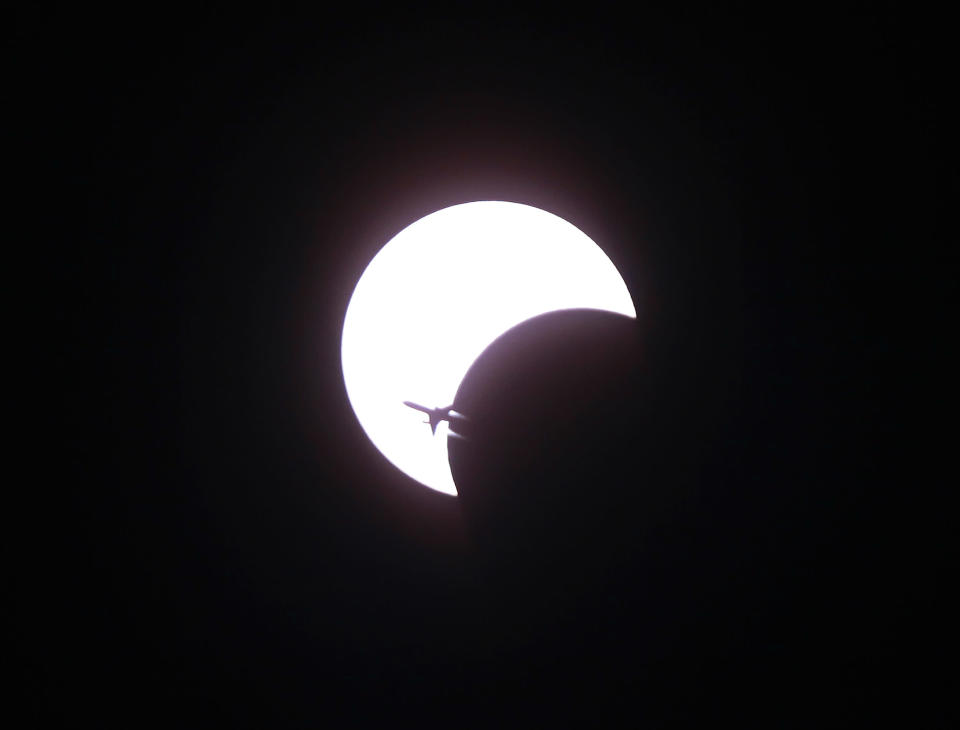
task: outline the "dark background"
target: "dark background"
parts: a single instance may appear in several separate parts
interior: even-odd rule
[[[944,19],[903,4],[879,3],[817,9],[640,9],[631,17],[579,11],[342,9],[293,15],[202,11],[178,14],[51,9],[13,25],[14,180],[36,284],[28,298],[42,344],[34,402],[42,453],[10,489],[13,692],[38,724],[300,726],[413,717],[483,725],[584,711],[595,718],[620,713],[658,725],[732,716],[766,725],[855,725],[892,714],[930,724],[947,720],[944,588],[947,480],[933,468],[947,442],[928,414],[943,397],[937,379],[947,293],[945,215],[950,186],[942,105],[948,55]],[[552,645],[531,657],[486,610],[457,501],[425,490],[395,471],[366,440],[346,401],[339,365],[339,335],[351,289],[371,256],[398,230],[439,207],[477,199],[511,200],[544,207],[580,227],[611,255],[635,297],[646,351],[658,364],[662,416],[689,427],[673,448],[686,481],[676,526],[710,525],[714,513],[732,529],[688,533],[688,550],[711,551],[723,537],[769,559],[739,574],[753,589],[731,589],[724,621],[711,623],[712,603],[650,630],[660,649],[622,653]],[[687,640],[675,654],[661,648],[700,618],[727,637],[706,648]],[[682,582],[690,565],[664,549],[656,569]],[[636,412],[605,427],[634,428]],[[731,516],[725,494],[744,509]]]

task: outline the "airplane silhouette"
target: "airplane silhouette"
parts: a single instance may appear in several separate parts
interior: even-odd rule
[[[451,405],[444,408],[436,408],[432,409],[409,401],[403,401],[404,405],[427,414],[429,420],[424,422],[430,425],[432,433],[435,435],[436,429],[440,421],[450,421],[450,416],[453,406]]]

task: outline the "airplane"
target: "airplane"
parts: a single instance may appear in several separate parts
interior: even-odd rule
[[[452,405],[442,408],[436,408],[432,409],[409,401],[403,401],[404,405],[427,414],[429,420],[424,422],[430,425],[432,433],[435,435],[437,427],[440,421],[450,421],[451,417]]]

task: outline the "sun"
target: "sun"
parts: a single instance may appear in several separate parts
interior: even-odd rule
[[[635,307],[622,276],[597,244],[572,224],[545,210],[511,202],[481,201],[452,206],[428,215],[402,230],[377,253],[358,281],[347,308],[343,330],[341,355],[344,380],[349,401],[363,429],[379,451],[401,471],[427,487],[450,494],[457,494],[447,459],[446,424],[441,422],[434,435],[421,414],[403,404],[407,400],[433,407],[449,406],[467,369],[489,344],[508,329],[532,317],[556,310],[582,308],[605,310],[635,317]]]

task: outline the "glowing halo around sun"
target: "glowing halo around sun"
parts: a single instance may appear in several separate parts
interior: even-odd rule
[[[364,271],[348,304],[342,335],[342,366],[347,395],[362,428],[380,452],[400,470],[427,487],[450,494],[457,494],[448,463],[446,422],[441,422],[434,436],[424,421],[424,415],[404,405],[406,399],[433,408],[451,405],[464,374],[485,348],[508,329],[534,316],[561,309],[590,308],[637,316],[630,294],[614,264],[590,238],[573,225],[546,211],[518,203],[485,201],[457,205],[437,211],[404,228],[379,251]]]

